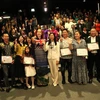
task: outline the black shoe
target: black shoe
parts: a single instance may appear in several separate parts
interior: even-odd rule
[[[68,82],[72,84],[73,83],[75,83],[70,79],[68,79]]]
[[[89,83],[92,84],[92,79],[89,79]]]
[[[24,83],[20,83],[22,84],[17,88],[22,89],[24,89],[24,85],[25,87]]]
[[[0,90],[2,92],[5,90],[2,88]]]
[[[66,84],[66,82],[64,81],[62,81],[62,84]]]
[[[15,84],[10,87],[15,88],[19,87]]]
[[[24,90],[28,90],[28,88],[25,84],[24,89]]]
[[[100,84],[100,79],[98,79],[97,80]]]
[[[9,88],[7,88],[6,91],[7,92],[9,93],[11,89]]]

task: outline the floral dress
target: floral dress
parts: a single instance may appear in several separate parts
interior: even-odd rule
[[[88,80],[87,69],[86,57],[81,56],[77,56],[76,48],[77,49],[82,48],[86,48],[86,44],[85,40],[81,39],[81,42],[79,43],[75,40],[74,39],[72,43],[73,47],[73,53],[72,66],[72,81],[74,82],[78,82],[76,83],[82,84],[80,83],[86,84]]]

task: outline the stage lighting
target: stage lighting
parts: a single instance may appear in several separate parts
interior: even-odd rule
[[[86,0],[83,0],[83,2],[86,2]]]
[[[8,16],[4,16],[3,19],[10,19],[12,17]]]
[[[21,8],[19,11],[18,9],[18,12],[22,12]]]
[[[47,2],[44,2],[44,6],[46,3]]]
[[[44,12],[47,12],[49,10],[46,8],[44,8]]]
[[[4,14],[7,12],[3,11],[3,15]]]
[[[35,12],[35,9],[33,8],[32,7],[31,12]]]
[[[59,9],[59,7],[56,7],[56,9]]]
[[[2,20],[2,17],[0,17],[0,20]]]

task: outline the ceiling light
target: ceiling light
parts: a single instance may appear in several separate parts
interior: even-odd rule
[[[21,8],[19,11],[18,9],[18,12],[22,12]]]
[[[44,12],[47,12],[49,10],[46,8],[44,8]]]
[[[31,12],[35,12],[35,9],[33,8],[32,7]]]
[[[8,16],[4,16],[3,19],[10,19],[12,17]]]

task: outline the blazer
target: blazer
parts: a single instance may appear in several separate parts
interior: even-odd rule
[[[96,41],[98,44],[100,48],[100,37],[96,36]],[[91,36],[87,38],[86,41],[87,45],[89,43],[91,43]],[[100,50],[97,50],[97,54],[99,54],[100,52]],[[89,53],[90,54],[92,54],[90,50]]]
[[[45,45],[45,49],[43,50],[48,51],[48,55],[47,58],[50,59],[56,59],[58,62],[60,59],[60,46],[58,41],[56,46],[55,44],[53,48],[50,48],[50,45],[48,45],[48,41]]]

